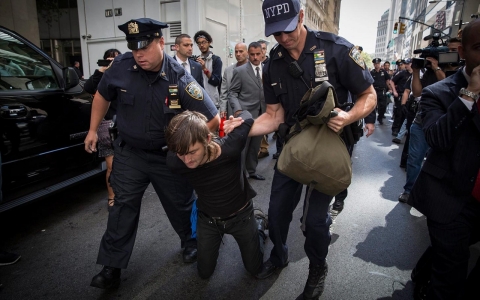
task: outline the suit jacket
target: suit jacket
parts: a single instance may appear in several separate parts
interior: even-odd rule
[[[203,87],[204,87],[203,74],[201,65],[197,62],[191,59],[189,59],[189,61],[191,72],[192,77]],[[177,61],[178,63],[177,58],[175,54],[174,58],[176,62]]]
[[[265,111],[265,103],[263,89],[263,84],[259,82],[250,63],[249,62],[234,69],[228,95],[229,102],[233,112],[240,110],[246,110],[250,112],[255,119],[261,113]],[[260,72],[262,72],[262,68],[260,64]]]
[[[223,103],[227,103],[228,101],[228,94],[231,81],[233,75],[233,71],[237,66],[238,65],[234,64],[229,66],[224,70],[224,73],[222,79],[220,94],[220,102]],[[228,105],[226,107],[228,115],[228,116],[233,114],[232,110],[231,112],[231,107],[232,106]]]
[[[421,112],[423,119],[423,129],[427,142],[431,148],[426,160],[410,194],[409,203],[421,212],[428,218],[438,223],[449,223],[459,214],[468,201],[476,201],[471,195],[480,166],[480,117],[476,103],[470,111],[459,97],[459,90],[463,87],[467,87],[468,83],[461,68],[457,73],[423,89],[421,100]]]

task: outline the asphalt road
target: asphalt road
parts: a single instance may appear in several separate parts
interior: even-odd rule
[[[0,267],[0,281],[4,286],[0,294],[0,299],[263,299],[297,299],[302,292],[308,273],[308,260],[303,249],[304,238],[300,230],[301,204],[295,211],[288,239],[290,264],[280,272],[265,280],[256,280],[245,271],[235,240],[228,235],[224,240],[215,272],[209,280],[201,280],[197,274],[196,264],[183,264],[179,240],[169,223],[153,188],[149,187],[145,194],[135,247],[128,268],[122,271],[122,283],[117,290],[105,291],[88,286],[91,279],[102,267],[95,264],[100,240],[106,227],[107,203],[103,178],[96,178],[39,202],[0,214],[1,249],[22,254],[21,260],[13,265]],[[344,210],[336,219],[332,227],[332,241],[328,256],[329,272],[324,293],[321,299],[412,299],[411,269],[429,244],[425,218],[413,208],[396,200],[405,181],[405,171],[399,167],[399,159],[403,145],[392,144],[390,122],[378,126],[373,136],[363,139],[357,144],[352,158],[354,175]],[[259,195],[253,201],[266,212],[268,208],[270,186],[275,161],[271,156],[260,160],[257,172],[267,177],[266,181],[251,181]],[[270,154],[275,153],[275,142],[270,138]],[[266,246],[265,260],[272,246],[268,239]]]

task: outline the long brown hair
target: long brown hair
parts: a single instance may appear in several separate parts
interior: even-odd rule
[[[213,151],[216,151],[216,147],[211,143],[208,142],[208,135],[214,135],[210,131],[207,125],[207,118],[201,113],[187,110],[175,116],[168,125],[166,132],[166,138],[168,149],[180,155],[184,155],[188,153],[189,148],[196,143],[199,142],[206,147],[209,158]]]

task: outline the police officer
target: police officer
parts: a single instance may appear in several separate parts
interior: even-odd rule
[[[410,58],[405,60],[398,60],[397,63],[398,68],[396,74],[393,75],[392,81],[395,85],[398,96],[394,98],[394,121],[392,125],[392,135],[396,137],[400,131],[403,121],[405,117],[401,108],[401,99],[405,90],[405,84],[407,80],[411,75],[412,70],[410,66]]]
[[[167,24],[146,18],[142,18],[129,21],[118,28],[126,34],[127,45],[132,51],[116,57],[99,84],[97,93],[93,101],[90,129],[85,141],[85,148],[88,153],[96,152],[97,129],[112,100],[118,102],[117,113],[118,137],[114,142],[114,162],[110,181],[115,193],[115,203],[109,215],[106,231],[101,242],[97,262],[105,267],[92,279],[91,286],[105,289],[117,286],[120,282],[120,270],[127,267],[134,245],[140,212],[142,197],[148,185],[152,184],[174,229],[179,236],[184,247],[183,258],[184,262],[194,262],[196,258],[196,240],[191,238],[191,226],[190,217],[193,200],[193,190],[182,177],[172,174],[166,166],[166,151],[161,150],[166,144],[164,130],[173,116],[185,109],[199,111],[207,117],[209,128],[214,131],[218,129],[219,119],[217,109],[209,97],[189,73],[172,58],[163,52],[165,43],[161,29],[169,26]]]
[[[336,132],[348,125],[368,115],[375,107],[375,92],[371,85],[373,81],[357,48],[346,40],[333,34],[325,32],[313,31],[303,25],[304,13],[299,0],[265,0],[262,6],[265,23],[265,36],[273,35],[279,45],[270,52],[270,62],[264,66],[263,73],[265,99],[267,104],[266,112],[257,118],[249,135],[260,135],[276,131],[282,122],[291,127],[294,123],[293,115],[299,107],[301,98],[309,88],[316,86],[324,81],[329,81],[335,89],[341,103],[347,102],[350,93],[358,96],[356,103],[350,111],[346,112],[336,108],[339,116],[331,118],[327,125]],[[306,230],[303,232],[306,238],[304,248],[310,262],[308,279],[303,292],[303,299],[317,299],[322,293],[328,269],[326,258],[331,238],[329,231],[331,220],[327,210],[333,197],[313,190],[310,197],[308,214],[303,216],[306,220]],[[288,248],[286,244],[289,226],[293,213],[300,199],[303,185],[275,170],[271,191],[269,210],[269,235],[274,245],[269,258],[264,264],[262,272],[256,276],[263,279],[274,273],[276,269],[285,267],[288,263]],[[226,130],[231,131],[239,120],[231,118]]]
[[[371,76],[373,77],[374,81],[373,85],[377,94],[377,111],[378,115],[377,119],[379,124],[383,125],[383,120],[387,105],[387,101],[385,93],[389,89],[393,90],[394,97],[398,97],[398,95],[393,84],[390,79],[390,76],[386,70],[380,67],[381,58],[376,58],[371,61],[374,65],[374,70],[371,71]]]

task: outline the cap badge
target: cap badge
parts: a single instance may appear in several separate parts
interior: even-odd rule
[[[129,34],[138,34],[139,32],[138,24],[135,22],[130,22],[128,25],[128,30]]]

